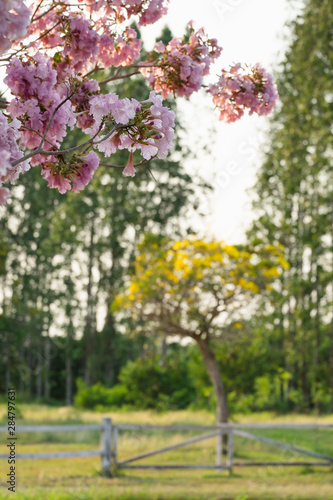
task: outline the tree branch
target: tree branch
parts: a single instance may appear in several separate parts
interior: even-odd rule
[[[115,75],[99,83],[100,86],[105,84],[111,81],[123,79],[128,78],[132,76],[141,73],[138,71],[137,71],[124,75],[119,76]]]
[[[156,155],[154,156],[148,160],[144,160],[138,163],[133,165],[135,168],[148,163],[156,157]],[[98,165],[103,166],[104,166],[112,168],[125,168],[125,166],[116,165],[104,163],[101,163]]]

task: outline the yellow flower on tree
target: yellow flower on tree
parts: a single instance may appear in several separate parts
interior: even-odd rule
[[[212,343],[218,340],[222,330],[229,326],[232,332],[243,329],[241,320],[248,310],[251,302],[261,290],[268,294],[268,287],[272,287],[275,278],[281,274],[285,265],[282,248],[271,245],[266,247],[253,249],[228,245],[217,241],[210,242],[199,240],[193,237],[186,240],[173,242],[166,239],[159,239],[158,244],[155,237],[151,235],[139,246],[140,253],[134,263],[135,270],[126,289],[116,299],[112,307],[121,314],[130,309],[132,323],[135,319],[147,335],[150,331],[153,336],[158,332],[167,335],[176,335],[193,339],[199,347],[209,376],[215,391],[217,406],[217,422],[225,422],[229,419],[226,393],[215,357]]]

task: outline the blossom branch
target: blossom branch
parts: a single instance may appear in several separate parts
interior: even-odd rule
[[[117,128],[123,128],[121,127],[114,127],[111,131],[106,134],[108,135],[106,135],[99,140],[93,143],[95,145],[99,144],[105,141],[114,133]],[[95,134],[94,138],[96,136]]]
[[[21,128],[28,130],[37,134],[38,136],[42,138],[42,134],[37,131],[34,129],[25,125],[21,125]],[[56,145],[49,141],[50,140],[45,139],[45,143],[46,142],[52,146],[52,147],[56,148]]]
[[[40,0],[39,4],[36,7],[31,18],[31,23],[39,19],[41,16],[37,17],[39,18],[34,19],[34,17],[41,6],[44,0]],[[56,6],[52,6],[44,15],[54,8]]]
[[[75,94],[75,91],[74,91],[61,102],[56,106],[51,116],[47,125],[41,141],[39,147],[39,149],[41,149],[45,140],[47,133],[58,110]]]
[[[115,165],[102,162],[101,161],[100,166],[103,166],[111,168],[116,168],[114,169],[121,168],[125,168],[125,166],[121,165]],[[151,161],[156,158],[157,155],[154,155],[153,157],[148,160],[144,160],[140,162],[133,165],[135,168],[140,166],[143,165],[147,164]]]
[[[125,79],[137,74],[141,74],[140,73],[139,71],[137,71],[124,75],[119,76],[115,75],[101,82],[99,82],[99,85],[103,85],[111,81],[123,79]]]

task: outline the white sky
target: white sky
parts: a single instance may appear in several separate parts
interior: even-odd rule
[[[184,112],[185,123],[189,126],[190,136],[193,140],[193,148],[197,144],[201,137],[206,136],[209,144],[210,139],[206,131],[208,127],[214,126],[216,133],[211,135],[210,151],[204,154],[197,146],[198,162],[190,163],[186,168],[197,168],[215,187],[215,193],[207,200],[203,200],[203,204],[210,215],[201,222],[195,219],[203,234],[225,240],[229,243],[239,243],[244,237],[244,232],[252,217],[250,206],[250,194],[245,192],[254,182],[256,172],[260,164],[260,145],[265,137],[268,124],[267,118],[247,117],[234,124],[224,124],[218,121],[218,111],[213,111],[213,106],[208,96],[195,94],[188,102],[178,99],[180,110]],[[277,62],[281,60],[287,42],[284,36],[289,31],[284,27],[286,21],[296,15],[286,0],[171,0],[168,15],[152,26],[142,30],[146,46],[151,49],[155,38],[167,23],[175,36],[181,36],[188,21],[193,19],[197,28],[203,26],[209,36],[217,38],[223,49],[221,57],[212,70],[213,77],[221,68],[235,62],[261,63],[271,72],[277,70]]]

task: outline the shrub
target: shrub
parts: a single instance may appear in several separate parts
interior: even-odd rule
[[[195,400],[195,391],[193,383],[188,373],[186,363],[171,358],[162,368],[155,359],[140,359],[133,362],[128,362],[122,369],[119,377],[120,383],[109,389],[99,382],[89,388],[81,379],[77,380],[77,392],[73,402],[76,407],[96,409],[103,407],[115,408],[132,407],[139,409],[156,409],[160,410],[181,409],[188,407]]]

